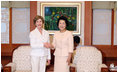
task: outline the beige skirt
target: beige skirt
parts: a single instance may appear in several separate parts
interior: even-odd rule
[[[58,56],[55,56],[54,71],[55,72],[69,72],[69,66],[67,62],[67,58],[69,57]]]

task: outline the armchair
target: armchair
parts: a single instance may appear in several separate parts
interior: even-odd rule
[[[31,47],[29,46],[22,46],[18,47],[18,48],[14,50],[12,58],[12,62],[10,63],[9,63],[3,67],[3,71],[6,72],[11,72],[9,71],[16,72],[30,72],[31,70],[30,56]]]
[[[74,56],[74,60],[72,65],[70,66],[75,67],[77,72],[101,72],[102,70],[107,71],[108,71],[108,69],[106,65],[104,64],[102,64],[102,55],[100,51],[96,48],[91,46],[84,46],[77,48],[76,53],[76,55]]]

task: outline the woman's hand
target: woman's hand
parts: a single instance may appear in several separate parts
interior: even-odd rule
[[[54,46],[50,43],[49,42],[49,47],[52,48],[54,48]]]
[[[71,61],[72,52],[71,54],[70,52],[67,60],[68,65],[70,65]]]
[[[68,65],[70,65],[71,58],[68,58],[67,61]]]
[[[50,60],[47,60],[48,65],[50,65]]]
[[[47,41],[45,44],[44,42],[44,47],[49,48],[50,48],[50,45]]]

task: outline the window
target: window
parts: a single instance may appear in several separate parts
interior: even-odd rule
[[[93,45],[111,45],[111,15],[112,11],[111,10],[103,9],[94,9],[93,12]]]
[[[12,8],[12,43],[21,43],[25,44],[29,43],[29,39],[30,27],[30,8]]]
[[[1,8],[1,43],[9,43],[9,8]]]
[[[2,6],[1,11],[1,40],[2,44],[6,43],[8,44],[12,43],[11,44],[17,43],[18,45],[18,43],[23,44],[28,44],[29,42],[30,25],[30,1],[1,1],[1,8]],[[9,30],[9,28],[13,28],[11,29],[12,31]],[[8,23],[13,22],[10,24]],[[12,39],[12,40],[9,39],[13,38]],[[8,35],[11,34],[13,35]],[[13,13],[10,13],[11,12]],[[13,16],[10,16],[11,15]]]

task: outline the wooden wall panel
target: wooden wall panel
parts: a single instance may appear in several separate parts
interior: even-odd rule
[[[111,17],[112,15],[111,22],[112,20],[111,25],[111,46],[113,46],[114,42],[114,9],[112,9],[112,12]]]
[[[10,62],[11,62],[12,58],[11,56],[1,56],[1,62],[3,66],[4,66]]]
[[[22,45],[30,45],[28,44],[14,44],[10,45],[8,44],[2,44],[1,47],[1,56],[12,56],[12,52],[17,48]]]
[[[104,57],[117,57],[117,46],[113,46],[113,47],[110,45],[92,45],[94,46],[101,51]]]
[[[32,31],[35,27],[33,23],[33,20],[34,18],[37,14],[37,1],[31,1],[30,4],[30,31]]]
[[[90,1],[85,1],[85,15],[84,19],[85,17],[84,26],[84,45],[91,45],[92,43],[92,38],[91,40],[92,34],[91,36],[92,32],[91,33],[92,29],[92,2]]]

